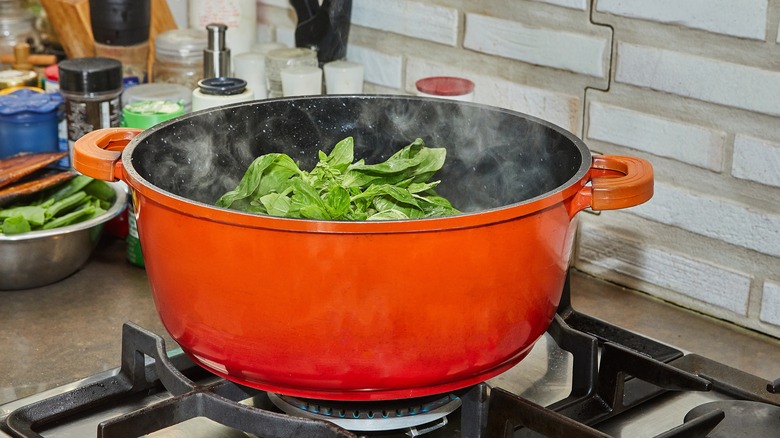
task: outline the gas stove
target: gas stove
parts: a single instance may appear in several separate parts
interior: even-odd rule
[[[180,349],[167,351],[163,338],[130,322],[123,325],[121,365],[116,369],[0,406],[0,436],[23,437],[134,437],[141,436],[164,437],[389,437],[393,436],[460,437],[694,437],[773,436],[780,427],[780,381],[770,382],[695,354],[691,354],[576,311],[571,305],[568,280],[559,310],[551,326],[525,359],[508,371],[488,381],[450,393],[421,398],[367,403],[312,400],[260,391],[224,380],[193,364]]]

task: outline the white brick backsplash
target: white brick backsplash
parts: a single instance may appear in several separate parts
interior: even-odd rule
[[[695,125],[675,121],[615,106],[592,102],[589,106],[589,125],[586,132],[588,138],[624,146],[677,160],[715,171],[721,171],[723,164],[723,153],[725,146],[726,132],[710,129]]]
[[[768,0],[614,0],[598,0],[596,4],[597,11],[633,18],[637,18],[677,25],[733,36],[761,40],[765,40]]]
[[[578,254],[579,259],[607,270],[625,275],[668,289],[699,301],[717,306],[743,316],[747,314],[751,280],[748,276],[706,262],[693,259],[685,255],[646,245],[645,243],[612,233],[605,229],[583,223],[579,237],[580,244]]]
[[[738,178],[749,180],[773,186],[780,187],[780,144],[741,135],[737,135],[735,139],[732,168],[732,175]]]
[[[780,285],[779,283],[767,280],[764,284],[762,302],[760,314],[760,319],[765,322],[780,326]]]
[[[573,9],[582,10],[586,10],[588,5],[587,0],[533,0],[535,1]]]
[[[351,20],[353,24],[435,42],[452,46],[457,45],[458,25],[459,13],[457,9],[434,5],[416,1],[402,0],[355,0],[352,5]]]
[[[596,77],[605,77],[607,66],[606,56],[610,42],[607,37],[600,37],[548,28],[530,27],[514,21],[474,14],[466,14],[466,29],[463,47],[477,51],[530,63],[574,72]]]
[[[396,89],[401,89],[403,85],[402,81],[403,73],[403,61],[401,56],[390,55],[365,47],[353,44],[348,44],[347,58],[351,61],[357,62],[364,65],[364,77],[365,81],[386,87]]]
[[[673,51],[625,43],[619,43],[618,48],[616,81],[620,82],[672,93],[705,101],[768,114],[780,117],[780,72],[767,70]]]
[[[465,77],[473,81],[475,85],[475,101],[528,114],[546,120],[573,132],[577,132],[581,101],[578,97],[570,95],[524,85],[490,76],[466,73],[449,66],[427,62],[418,58],[408,58],[406,75],[409,92],[414,92],[414,84],[416,80],[427,76],[448,75]]]
[[[644,204],[628,210],[635,214],[662,223],[679,227],[686,230],[776,257],[780,255],[780,216],[769,213],[755,210],[724,198],[715,198],[656,181],[654,198]]]

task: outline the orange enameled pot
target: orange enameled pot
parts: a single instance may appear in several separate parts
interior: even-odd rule
[[[213,372],[241,384],[290,395],[322,399],[377,400],[423,396],[455,390],[487,379],[520,362],[547,328],[557,308],[573,244],[576,213],[584,208],[613,209],[638,205],[653,196],[652,166],[642,158],[591,155],[581,140],[557,126],[523,114],[477,104],[401,96],[320,96],[252,102],[212,109],[184,116],[142,132],[130,129],[108,129],[92,132],[75,143],[75,169],[99,179],[125,181],[132,190],[142,247],[156,307],[167,330],[193,360]],[[253,215],[214,207],[215,199],[235,186],[254,157],[270,152],[285,152],[306,168],[316,162],[317,150],[329,151],[336,142],[349,135],[355,137],[356,155],[370,163],[381,161],[419,136],[430,146],[447,147],[447,162],[434,179],[442,179],[437,191],[465,213],[454,217],[405,221],[351,222],[300,220]]]

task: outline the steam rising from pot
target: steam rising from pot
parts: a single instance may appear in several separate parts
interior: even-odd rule
[[[398,96],[361,96],[357,97],[321,96],[316,97],[253,102],[230,107],[216,108],[184,117],[146,132],[131,156],[133,166],[143,178],[158,188],[182,197],[211,205],[225,192],[234,188],[253,159],[265,153],[283,152],[298,160],[301,168],[309,169],[316,163],[318,150],[328,151],[344,137],[354,136],[356,158],[364,158],[369,164],[382,161],[419,136],[431,147],[447,148],[447,161],[435,178],[443,180],[437,191],[463,212],[474,212],[506,206],[540,196],[556,189],[573,177],[581,167],[583,156],[571,139],[548,124],[500,109],[460,102]]]

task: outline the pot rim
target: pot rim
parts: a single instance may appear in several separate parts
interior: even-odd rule
[[[227,209],[183,197],[159,188],[141,176],[133,166],[131,157],[135,149],[146,139],[168,126],[213,110],[214,107],[183,115],[156,125],[143,131],[129,142],[122,152],[121,159],[127,184],[146,198],[189,215],[227,224],[288,231],[343,233],[388,233],[455,229],[486,225],[513,219],[530,214],[560,203],[573,196],[586,185],[591,165],[592,154],[583,141],[571,132],[553,123],[521,112],[479,103],[454,101],[458,106],[470,106],[507,114],[534,122],[557,132],[573,143],[582,157],[579,169],[564,183],[552,190],[522,201],[498,207],[453,216],[418,219],[371,221],[345,221],[287,218],[255,214]],[[283,101],[298,102],[305,100],[348,99],[374,100],[383,99],[418,101],[440,101],[454,103],[450,100],[417,96],[367,94],[363,95],[328,95],[285,97],[230,104],[218,108],[225,109],[241,106]]]
[[[45,230],[40,230],[17,234],[7,235],[0,233],[0,243],[5,242],[16,242],[60,236],[68,234],[80,232],[102,224],[112,219],[117,216],[126,208],[127,200],[127,189],[120,183],[114,183],[108,182],[114,191],[116,196],[115,200],[111,207],[101,215],[85,221],[61,227]]]

